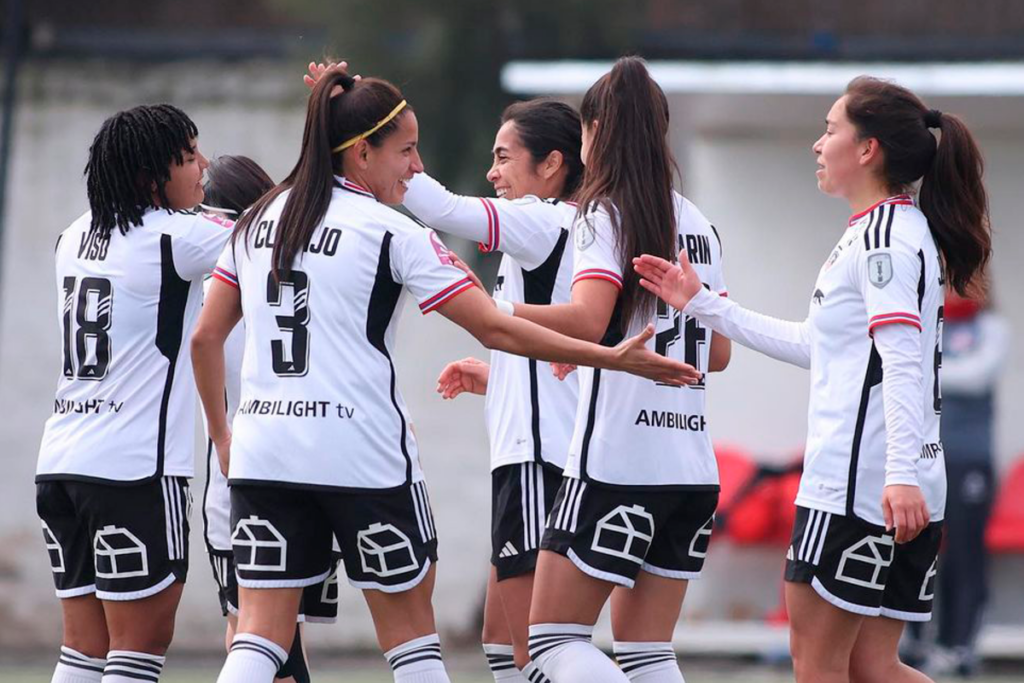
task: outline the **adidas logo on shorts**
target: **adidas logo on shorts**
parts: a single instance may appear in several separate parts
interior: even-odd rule
[[[499,558],[505,558],[515,556],[519,554],[517,550],[513,544],[508,540],[499,554]]]

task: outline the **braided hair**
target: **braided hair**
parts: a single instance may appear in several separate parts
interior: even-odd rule
[[[139,106],[116,114],[106,120],[90,146],[89,157],[85,170],[88,197],[91,211],[91,230],[108,240],[115,225],[123,235],[133,226],[141,224],[143,213],[154,204],[153,184],[161,206],[167,207],[169,203],[163,186],[170,180],[170,164],[184,164],[184,153],[192,150],[192,141],[199,134],[196,125],[183,111],[169,104]]]

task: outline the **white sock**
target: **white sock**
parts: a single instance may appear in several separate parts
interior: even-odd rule
[[[523,676],[515,665],[513,645],[484,643],[482,647],[486,655],[491,673],[496,683],[522,683]]]
[[[62,646],[60,656],[50,683],[100,683],[106,659],[89,657],[69,647]]]
[[[145,653],[120,650],[111,650],[108,654],[101,683],[137,683],[141,681],[156,683],[159,679],[166,657]]]
[[[670,642],[623,642],[615,641],[613,647],[616,659],[623,672],[634,683],[686,683],[679,668],[675,652]]]
[[[534,662],[531,661],[522,669],[521,674],[529,683],[551,683],[550,679],[547,678]]]
[[[628,683],[628,679],[610,659],[591,643],[592,626],[576,624],[539,624],[529,626],[529,646],[531,659],[546,677],[557,683]]]
[[[384,655],[393,671],[395,683],[450,683],[442,658],[439,638],[436,633],[408,641],[384,653]]]
[[[218,683],[273,683],[276,674],[288,658],[288,653],[273,641],[254,634],[242,633],[235,635],[227,658],[218,678]]]

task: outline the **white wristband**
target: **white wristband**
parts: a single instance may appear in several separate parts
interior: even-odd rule
[[[515,308],[513,303],[505,300],[495,299],[495,304],[499,312],[503,313],[510,316],[514,316],[514,312]]]

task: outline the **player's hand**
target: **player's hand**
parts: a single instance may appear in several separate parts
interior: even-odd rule
[[[680,386],[691,385],[700,381],[702,374],[691,365],[656,353],[647,348],[646,344],[655,334],[654,326],[649,324],[641,333],[622,342],[613,349],[614,359],[611,369],[623,371],[665,384]]]
[[[466,263],[453,251],[449,251],[448,255],[453,265],[463,271],[476,286],[489,295],[489,294],[478,277]]]
[[[230,459],[230,449],[232,438],[231,432],[225,436],[217,439],[212,439],[217,455],[221,472],[225,478],[228,476]]]
[[[564,381],[566,377],[577,369],[577,365],[552,362],[550,365],[553,373],[556,378],[561,381]]]
[[[309,73],[303,77],[303,81],[308,88],[312,89],[322,76],[330,69],[337,68],[347,72],[348,66],[347,60],[336,63],[322,63],[310,62],[307,68]],[[332,97],[342,92],[342,88],[338,85],[331,93]],[[356,80],[361,80],[361,75],[356,75],[352,77]]]
[[[646,254],[633,259],[633,268],[641,276],[640,285],[657,296],[673,308],[681,311],[702,288],[702,282],[690,263],[685,248],[678,253],[678,264],[673,264],[662,258]]]
[[[884,488],[882,499],[882,510],[887,532],[895,528],[895,542],[903,544],[912,541],[929,524],[930,516],[925,499],[919,487],[908,485],[889,485]]]
[[[485,394],[488,386],[490,365],[475,358],[469,357],[458,361],[449,363],[441,373],[438,379],[437,391],[446,400],[452,399],[465,392],[481,395]]]

